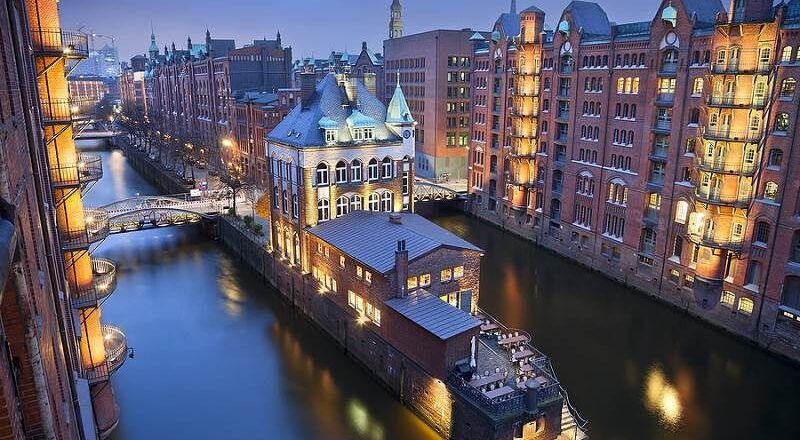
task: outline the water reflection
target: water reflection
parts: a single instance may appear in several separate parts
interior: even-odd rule
[[[645,382],[645,402],[648,408],[658,416],[666,428],[674,430],[680,422],[683,410],[677,389],[667,381],[662,370],[659,366],[652,366],[648,373]]]

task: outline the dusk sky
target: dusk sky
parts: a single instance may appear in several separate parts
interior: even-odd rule
[[[125,1],[91,0],[62,0],[60,4],[62,23],[65,28],[83,27],[83,31],[116,36],[121,60],[126,60],[136,53],[145,53],[148,47],[151,20],[160,48],[174,41],[181,50],[185,47],[187,35],[191,35],[194,43],[202,43],[206,27],[210,28],[213,38],[234,38],[238,46],[264,36],[272,39],[279,28],[285,45],[293,46],[295,58],[308,56],[327,57],[331,50],[347,50],[353,53],[358,52],[364,39],[375,51],[382,51],[382,41],[387,36],[390,0],[229,0],[225,1],[151,0]],[[500,13],[509,10],[510,0],[402,0],[406,34],[440,28],[459,29],[464,28],[488,30]],[[625,22],[651,19],[658,4],[658,0],[597,0],[607,12],[611,21]],[[547,24],[554,25],[568,0],[518,0],[519,10],[535,4],[547,13]],[[96,44],[99,48],[106,40],[97,38]]]

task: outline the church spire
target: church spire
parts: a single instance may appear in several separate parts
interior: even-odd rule
[[[399,0],[393,0],[390,9],[389,36],[390,39],[399,38],[403,36],[403,28],[402,11],[402,7]]]
[[[511,4],[510,13],[515,15],[517,12],[517,5],[516,0],[511,0]]]
[[[151,60],[155,60],[158,55],[159,50],[157,45],[153,27],[152,22],[151,24],[151,28],[150,45],[148,51]]]

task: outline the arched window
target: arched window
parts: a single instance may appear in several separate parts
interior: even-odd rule
[[[693,108],[690,112],[689,124],[696,125],[700,124],[699,123],[700,115],[700,110],[696,108]]]
[[[362,179],[362,161],[356,159],[351,162],[351,182],[360,182]]]
[[[393,163],[391,159],[392,158],[387,157],[383,159],[382,164],[382,178],[384,179],[388,179],[393,177]]]
[[[371,181],[380,179],[379,178],[379,174],[380,168],[377,160],[373,158],[369,161],[368,166],[368,179]]]
[[[683,224],[686,224],[688,217],[689,206],[688,202],[682,200],[677,202],[676,207],[675,222]]]
[[[640,248],[640,251],[647,254],[655,254],[657,234],[656,231],[650,228],[645,228],[642,232],[642,236]]]
[[[292,197],[292,215],[295,219],[299,218],[299,199],[297,194],[293,194]]]
[[[763,221],[756,222],[755,229],[753,239],[755,243],[759,243],[765,245],[769,243],[770,228],[769,224]]]
[[[380,196],[376,193],[372,193],[368,198],[368,206],[370,211],[375,211],[375,212],[379,211],[380,207]]]
[[[701,95],[703,91],[704,83],[704,81],[702,77],[694,78],[692,90],[692,95]]]
[[[393,194],[388,191],[381,194],[381,211],[386,212],[393,212]]]
[[[299,234],[295,231],[293,238],[294,246],[293,261],[295,265],[299,265],[300,263],[300,254],[301,256],[300,247],[300,241]]]
[[[327,163],[320,163],[316,168],[316,182],[318,186],[325,186],[329,184],[329,169]]]
[[[784,113],[780,113],[776,116],[775,127],[775,131],[780,132],[786,132],[789,130],[790,122],[790,118],[788,113],[782,112]]]
[[[355,211],[362,210],[363,208],[363,198],[359,195],[355,195],[351,197],[350,201],[351,205],[350,207],[351,211]]]
[[[318,202],[318,221],[321,222],[326,221],[330,219],[330,208],[328,199],[320,199]]]
[[[336,215],[337,217],[345,215],[349,212],[349,200],[346,196],[342,196],[337,199],[336,206]]]
[[[766,199],[774,201],[777,200],[778,194],[778,183],[770,181],[765,184],[764,196]]]
[[[781,98],[791,98],[794,96],[796,89],[796,80],[793,78],[787,78],[782,81],[780,93]]]
[[[278,210],[280,202],[279,191],[279,190],[278,186],[274,186],[273,189],[272,199],[273,201],[273,207]]]
[[[790,46],[785,46],[782,51],[781,62],[786,63],[788,63],[792,61],[792,56],[793,48]]]
[[[283,190],[282,195],[282,210],[284,214],[288,214],[289,204],[289,199],[288,192],[287,190]]]
[[[347,164],[343,161],[339,161],[336,165],[335,171],[336,175],[336,184],[347,183]]]
[[[551,202],[550,211],[550,215],[551,219],[556,221],[560,220],[561,207],[561,203],[559,199],[552,199]]]

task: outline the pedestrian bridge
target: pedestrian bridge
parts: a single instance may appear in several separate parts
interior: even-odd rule
[[[204,219],[212,219],[217,217],[230,205],[228,194],[224,191],[211,191],[199,196],[184,194],[168,196],[143,196],[130,198],[92,209],[93,214],[91,218],[95,224],[103,223],[107,225],[95,225],[95,228],[106,229],[108,234],[115,234],[159,227],[174,226],[190,223],[197,223]]]
[[[445,183],[437,183],[418,178],[414,182],[414,200],[418,202],[439,201],[454,200],[463,196],[467,193],[456,185],[452,185]]]

